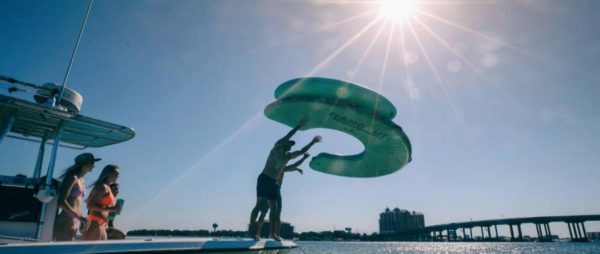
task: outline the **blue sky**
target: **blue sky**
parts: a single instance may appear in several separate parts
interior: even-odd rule
[[[115,223],[125,230],[144,228],[188,229],[209,229],[215,221],[222,229],[245,230],[255,198],[255,183],[273,143],[290,129],[265,117],[261,110],[274,100],[273,91],[279,84],[296,77],[317,76],[357,82],[381,93],[398,108],[394,122],[403,127],[413,146],[413,161],[397,173],[378,178],[364,179],[337,177],[310,170],[304,163],[305,175],[289,174],[283,187],[283,220],[293,223],[297,231],[341,229],[348,226],[363,234],[378,231],[378,214],[388,207],[423,212],[427,225],[461,221],[530,216],[598,214],[600,131],[600,54],[598,1],[454,1],[418,2],[408,21],[379,20],[378,3],[358,1],[106,1],[95,1],[67,85],[84,95],[82,114],[135,128],[137,134],[133,140],[109,147],[85,150],[103,158],[86,180],[93,181],[107,162],[121,165],[122,197],[127,200],[123,214]],[[0,1],[0,74],[35,83],[62,82],[87,6],[87,1]],[[0,146],[1,174],[33,173],[37,145],[7,138]],[[315,129],[297,133],[294,139],[302,146],[318,133],[325,138],[310,151],[313,156],[321,152],[355,154],[363,149],[359,141],[345,134],[329,130]],[[80,151],[59,149],[56,174],[68,166]],[[566,225],[552,224],[553,233],[569,236]],[[588,231],[600,231],[600,223],[586,223]],[[528,225],[525,233],[534,234],[534,226]]]

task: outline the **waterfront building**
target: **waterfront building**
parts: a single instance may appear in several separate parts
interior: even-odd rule
[[[414,211],[410,212],[406,210],[402,210],[398,208],[391,210],[387,208],[383,213],[380,213],[379,224],[380,234],[401,233],[425,227],[424,219],[424,215],[420,213]]]

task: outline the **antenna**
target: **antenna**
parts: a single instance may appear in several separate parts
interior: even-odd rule
[[[81,38],[88,19],[90,14],[91,10],[94,0],[90,0],[90,2],[87,11],[86,16],[81,27],[80,32],[78,36],[77,41],[72,54],[63,82],[60,88],[60,92],[58,97],[56,101],[59,102],[61,101],[71,69]]]

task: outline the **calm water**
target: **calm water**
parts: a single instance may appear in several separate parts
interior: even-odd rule
[[[300,241],[296,242],[300,248],[294,250],[289,254],[298,254],[329,253],[333,254],[344,253],[396,253],[400,254],[433,253],[442,253],[446,254],[455,253],[541,253],[553,253],[596,254],[600,253],[600,242],[586,243],[572,243],[566,242],[544,243],[449,243],[415,242],[304,242]]]

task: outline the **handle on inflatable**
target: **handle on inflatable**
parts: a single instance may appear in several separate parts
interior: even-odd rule
[[[289,81],[279,86],[276,91],[276,101],[268,105],[265,109],[265,115],[269,118],[292,127],[296,125],[302,117],[308,117],[308,122],[300,129],[323,128],[338,130],[353,136],[362,142],[366,150],[358,154],[344,156],[327,153],[322,153],[313,158],[310,163],[310,167],[317,171],[341,176],[356,177],[375,177],[390,174],[400,169],[411,161],[411,148],[410,141],[401,128],[391,120],[397,111],[388,100],[374,92],[364,87],[341,81],[321,78],[304,78]]]

